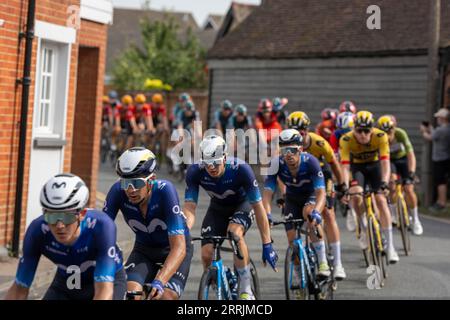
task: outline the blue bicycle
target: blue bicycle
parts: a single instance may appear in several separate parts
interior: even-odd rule
[[[317,255],[314,249],[310,243],[308,230],[302,229],[305,219],[288,219],[281,221],[274,221],[273,226],[277,225],[290,223],[294,224],[297,235],[292,244],[287,249],[284,268],[285,272],[284,277],[286,300],[309,300],[313,298],[316,300],[333,300],[333,292],[337,289],[337,285],[334,279],[333,260],[332,256],[328,255],[329,264],[331,273],[329,277],[319,277],[317,273],[319,269]],[[314,232],[320,239],[321,236],[315,227]],[[301,238],[304,234],[304,239]]]
[[[193,237],[191,241],[206,240],[212,240],[214,249],[213,254],[212,264],[204,271],[200,281],[198,296],[198,300],[238,300],[238,285],[239,281],[237,272],[234,270],[224,265],[220,254],[221,250],[227,252],[231,252],[239,259],[243,259],[238,245],[240,238],[229,231],[227,236],[209,236]],[[252,290],[256,300],[260,298],[259,280],[257,274],[255,266],[252,260],[250,258],[250,269],[252,280]],[[231,244],[231,248],[222,247],[223,240],[229,240]]]

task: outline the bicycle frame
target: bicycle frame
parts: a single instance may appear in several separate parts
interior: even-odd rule
[[[220,260],[213,260],[212,265],[212,267],[216,269],[217,271],[217,289],[216,295],[217,293],[218,300],[223,300],[224,296],[226,300],[232,300],[231,290],[230,290],[227,277],[225,273],[225,269],[224,268],[222,259],[218,259]],[[223,297],[222,295],[223,292]]]
[[[408,227],[409,229],[410,223],[410,222],[408,210],[403,192],[403,188],[401,184],[397,182],[396,181],[395,193],[393,199],[394,197],[394,201],[396,204],[399,199],[403,208],[404,216],[404,220],[407,228]]]
[[[292,246],[295,254],[298,249],[298,256],[302,273],[300,274],[302,275],[301,282],[301,289],[305,289],[308,284],[305,275],[306,275],[305,271],[305,267],[307,272],[310,279],[313,279],[310,262],[309,258],[302,241],[301,237],[297,237],[293,242]],[[295,266],[294,261],[290,261],[290,275],[289,284],[291,287],[292,283],[292,279],[294,264]]]
[[[376,217],[373,209],[372,198],[371,193],[366,193],[364,196],[365,203],[366,207],[366,216],[368,220],[372,219],[374,227],[375,227],[376,235],[377,246],[380,251],[381,252],[385,251],[382,243],[382,239],[380,231],[380,226]]]

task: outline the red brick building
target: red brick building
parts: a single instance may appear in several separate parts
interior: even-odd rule
[[[34,37],[32,41],[31,70],[24,163],[22,208],[19,212],[15,209],[16,187],[18,181],[19,145],[21,110],[22,84],[16,80],[23,77],[26,38],[19,35],[26,31],[28,8],[31,0],[9,0],[0,2],[0,186],[0,253],[10,246],[14,238],[14,232],[20,230],[20,240],[27,225],[40,214],[39,195],[40,188],[47,179],[54,174],[62,172],[72,172],[81,176],[89,186],[91,193],[91,205],[95,202],[100,128],[101,109],[108,24],[112,22],[112,3],[107,0],[35,0],[35,18]],[[20,228],[14,228],[14,217],[21,217]]]

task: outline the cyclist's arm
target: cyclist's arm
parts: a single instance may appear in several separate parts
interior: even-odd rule
[[[197,165],[191,165],[187,171],[186,176],[186,180],[185,199],[183,211],[186,217],[187,221],[187,225],[190,230],[194,224],[195,220],[195,215],[199,192],[199,185],[197,177],[199,173]]]
[[[94,273],[94,290],[95,288],[94,300],[112,300],[115,276],[116,272],[116,261],[120,261],[119,253],[116,248],[117,232],[117,228],[114,222],[109,218],[105,217],[96,223],[94,229],[96,249],[96,261]]]
[[[345,135],[339,139],[339,149],[342,168],[343,178],[345,184],[346,182],[347,187],[349,187],[350,171],[350,157],[349,138]]]
[[[165,284],[166,284],[175,273],[183,261],[186,255],[186,242],[185,235],[187,232],[186,219],[180,207],[177,192],[173,184],[167,182],[162,188],[163,195],[161,199],[165,206],[164,212],[165,212],[168,229],[167,229],[170,247],[170,251],[163,265],[163,267],[155,278]]]
[[[271,175],[267,176],[264,182],[263,201],[263,205],[267,213],[271,213],[271,206],[272,198],[277,186],[277,175],[275,174],[276,175]]]
[[[324,188],[317,188],[319,189],[315,189],[316,203],[314,209],[315,209],[319,212],[322,212],[325,206],[326,202],[326,192]]]
[[[382,133],[384,134],[379,138],[381,139],[380,146],[380,157],[382,173],[382,181],[387,183],[390,179],[390,154],[389,143],[387,134]]]
[[[413,147],[408,135],[404,129],[397,129],[400,134],[400,138],[405,146],[405,150],[407,154],[407,158],[408,166],[410,172],[415,172],[416,170],[416,159]]]
[[[112,282],[95,282],[94,287],[95,292],[93,300],[112,300],[113,298],[114,287],[114,283]]]
[[[324,141],[325,159],[330,165],[332,171],[335,177],[337,178],[338,184],[342,184],[345,181],[343,175],[342,169],[337,160],[333,150],[330,144],[326,141]]]
[[[23,256],[20,258],[16,274],[15,280],[5,296],[5,300],[23,300],[27,299],[29,292],[29,288],[31,287],[39,261],[41,254],[40,248],[42,243],[44,232],[51,232],[48,230],[44,229],[44,225],[38,220],[34,220],[28,228],[25,234],[23,245]]]
[[[177,235],[173,236],[169,236],[170,251],[165,261],[164,262],[163,267],[154,279],[161,281],[165,285],[175,273],[180,266],[184,259],[186,255],[186,241],[184,235]]]
[[[240,166],[240,170],[239,175],[241,177],[245,191],[246,191],[247,197],[254,210],[256,220],[260,234],[263,244],[271,243],[270,231],[270,227],[268,219],[267,213],[263,205],[262,198],[259,189],[257,181],[252,169],[248,164]]]
[[[153,119],[152,119],[151,115],[146,115],[146,123],[147,127],[150,132],[154,132],[155,128],[154,127]]]
[[[315,208],[318,212],[322,212],[325,206],[326,202],[326,196],[324,176],[320,166],[319,161],[315,157],[311,156],[310,160],[310,174],[312,179],[315,192],[316,199]]]

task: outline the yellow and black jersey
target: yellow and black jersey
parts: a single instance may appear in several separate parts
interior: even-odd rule
[[[330,144],[322,137],[312,132],[308,132],[310,139],[310,144],[304,151],[311,154],[319,160],[322,167],[325,160],[329,164],[335,163],[336,159],[333,150]]]
[[[387,134],[376,128],[373,129],[369,143],[364,145],[357,142],[353,130],[341,137],[339,145],[341,164],[360,163],[368,163],[380,160],[389,160],[390,151],[388,138]]]

